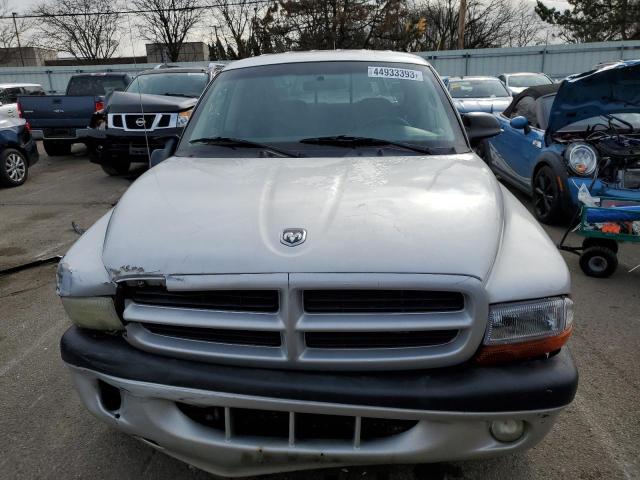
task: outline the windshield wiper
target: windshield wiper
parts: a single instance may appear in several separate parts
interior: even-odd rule
[[[232,148],[237,147],[256,148],[271,151],[287,157],[302,157],[299,153],[287,151],[270,145],[238,138],[224,137],[217,136],[219,137],[206,137],[194,139],[189,141],[190,144],[202,144],[226,147]]]
[[[190,95],[177,93],[167,93],[169,92],[162,94],[165,96],[179,97],[188,98],[196,98]]]
[[[426,147],[413,145],[384,139],[369,137],[364,137],[344,135],[330,136],[305,138],[299,141],[299,143],[321,145],[328,145],[349,148],[353,148],[361,146],[392,146],[429,155],[433,154],[433,151]]]

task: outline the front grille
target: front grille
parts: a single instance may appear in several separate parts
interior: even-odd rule
[[[113,118],[113,127],[118,128],[122,128],[124,127],[123,124],[122,116],[118,115],[114,115]]]
[[[281,347],[281,336],[279,332],[269,331],[259,331],[228,329],[219,329],[196,327],[189,327],[172,325],[154,324],[146,323],[141,325],[152,333],[159,335],[180,339],[201,341],[234,345],[245,345],[269,347]]]
[[[146,115],[138,114],[133,115],[125,115],[125,124],[127,129],[151,129],[156,116],[155,114],[144,114]],[[142,119],[144,119],[144,124],[139,126],[137,122]]]
[[[232,274],[219,273],[206,275],[170,275],[162,286],[153,281],[127,279],[121,283],[118,296],[127,333],[126,340],[133,346],[155,354],[219,364],[238,365],[253,368],[368,371],[442,368],[468,361],[476,351],[483,337],[488,316],[488,303],[482,283],[475,278],[459,275],[399,274],[342,274],[308,273]],[[385,287],[375,291],[376,284]],[[333,286],[346,286],[340,291]]]
[[[228,438],[245,437],[264,437],[286,440],[291,446],[297,441],[322,439],[353,442],[357,447],[363,442],[394,436],[406,432],[417,425],[418,420],[387,419],[321,414],[316,414],[254,409],[197,406],[184,403],[177,403],[178,409],[189,418],[199,424],[225,433]]]
[[[277,290],[225,290],[203,291],[168,291],[161,287],[146,287],[142,288],[128,287],[125,291],[125,298],[140,304],[171,307],[201,309],[236,312],[247,312],[276,313],[279,308],[279,296]]]
[[[411,290],[305,290],[303,296],[304,310],[309,313],[416,313],[457,311],[464,309],[464,296],[458,292]]]
[[[383,348],[396,348],[427,347],[446,344],[452,341],[457,335],[457,330],[434,330],[430,331],[419,331],[363,332],[309,332],[305,334],[305,341],[308,348],[329,349],[360,349]]]

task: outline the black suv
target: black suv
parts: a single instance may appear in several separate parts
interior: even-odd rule
[[[186,125],[198,98],[211,80],[220,69],[218,65],[206,68],[182,68],[163,65],[152,70],[142,72],[132,81],[124,92],[113,92],[102,111],[95,113],[91,121],[88,136],[90,140],[90,157],[92,162],[100,164],[105,172],[110,175],[117,175],[127,173],[132,162],[148,163],[151,150],[163,147],[166,139],[175,136],[179,136]]]

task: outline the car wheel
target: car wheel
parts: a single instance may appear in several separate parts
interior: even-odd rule
[[[20,151],[13,149],[5,149],[0,155],[0,182],[3,186],[12,187],[22,185],[27,180],[28,174],[28,162],[25,155]]]
[[[131,161],[120,161],[116,162],[111,162],[100,164],[104,172],[111,176],[123,175],[129,172]]]
[[[492,161],[489,142],[486,140],[482,140],[484,141],[479,142],[477,146],[474,149],[475,152],[491,169],[492,165]]]
[[[617,257],[615,252],[605,247],[595,246],[584,250],[580,258],[580,267],[586,275],[598,278],[606,278],[612,275],[615,271],[617,269],[618,263]]]
[[[71,151],[72,144],[70,143],[63,142],[43,141],[43,145],[44,149],[48,156],[52,157],[55,156],[61,156],[70,155]]]
[[[561,222],[564,218],[561,193],[553,171],[549,166],[542,166],[536,173],[533,179],[532,192],[532,197],[535,217],[541,222],[547,224],[555,224]]]

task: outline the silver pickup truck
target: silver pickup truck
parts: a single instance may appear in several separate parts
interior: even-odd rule
[[[226,67],[204,92],[179,142],[174,141],[152,155],[154,166],[131,186],[117,205],[82,236],[58,265],[58,292],[73,325],[61,339],[61,351],[84,405],[98,418],[161,451],[215,474],[241,476],[329,466],[430,462],[487,457],[523,450],[543,440],[560,411],[572,401],[577,387],[577,371],[565,346],[574,324],[569,274],[561,255],[529,213],[499,182],[471,148],[484,138],[500,133],[496,118],[487,113],[457,114],[449,95],[431,66],[421,57],[393,52],[343,51],[269,55],[238,61]]]

